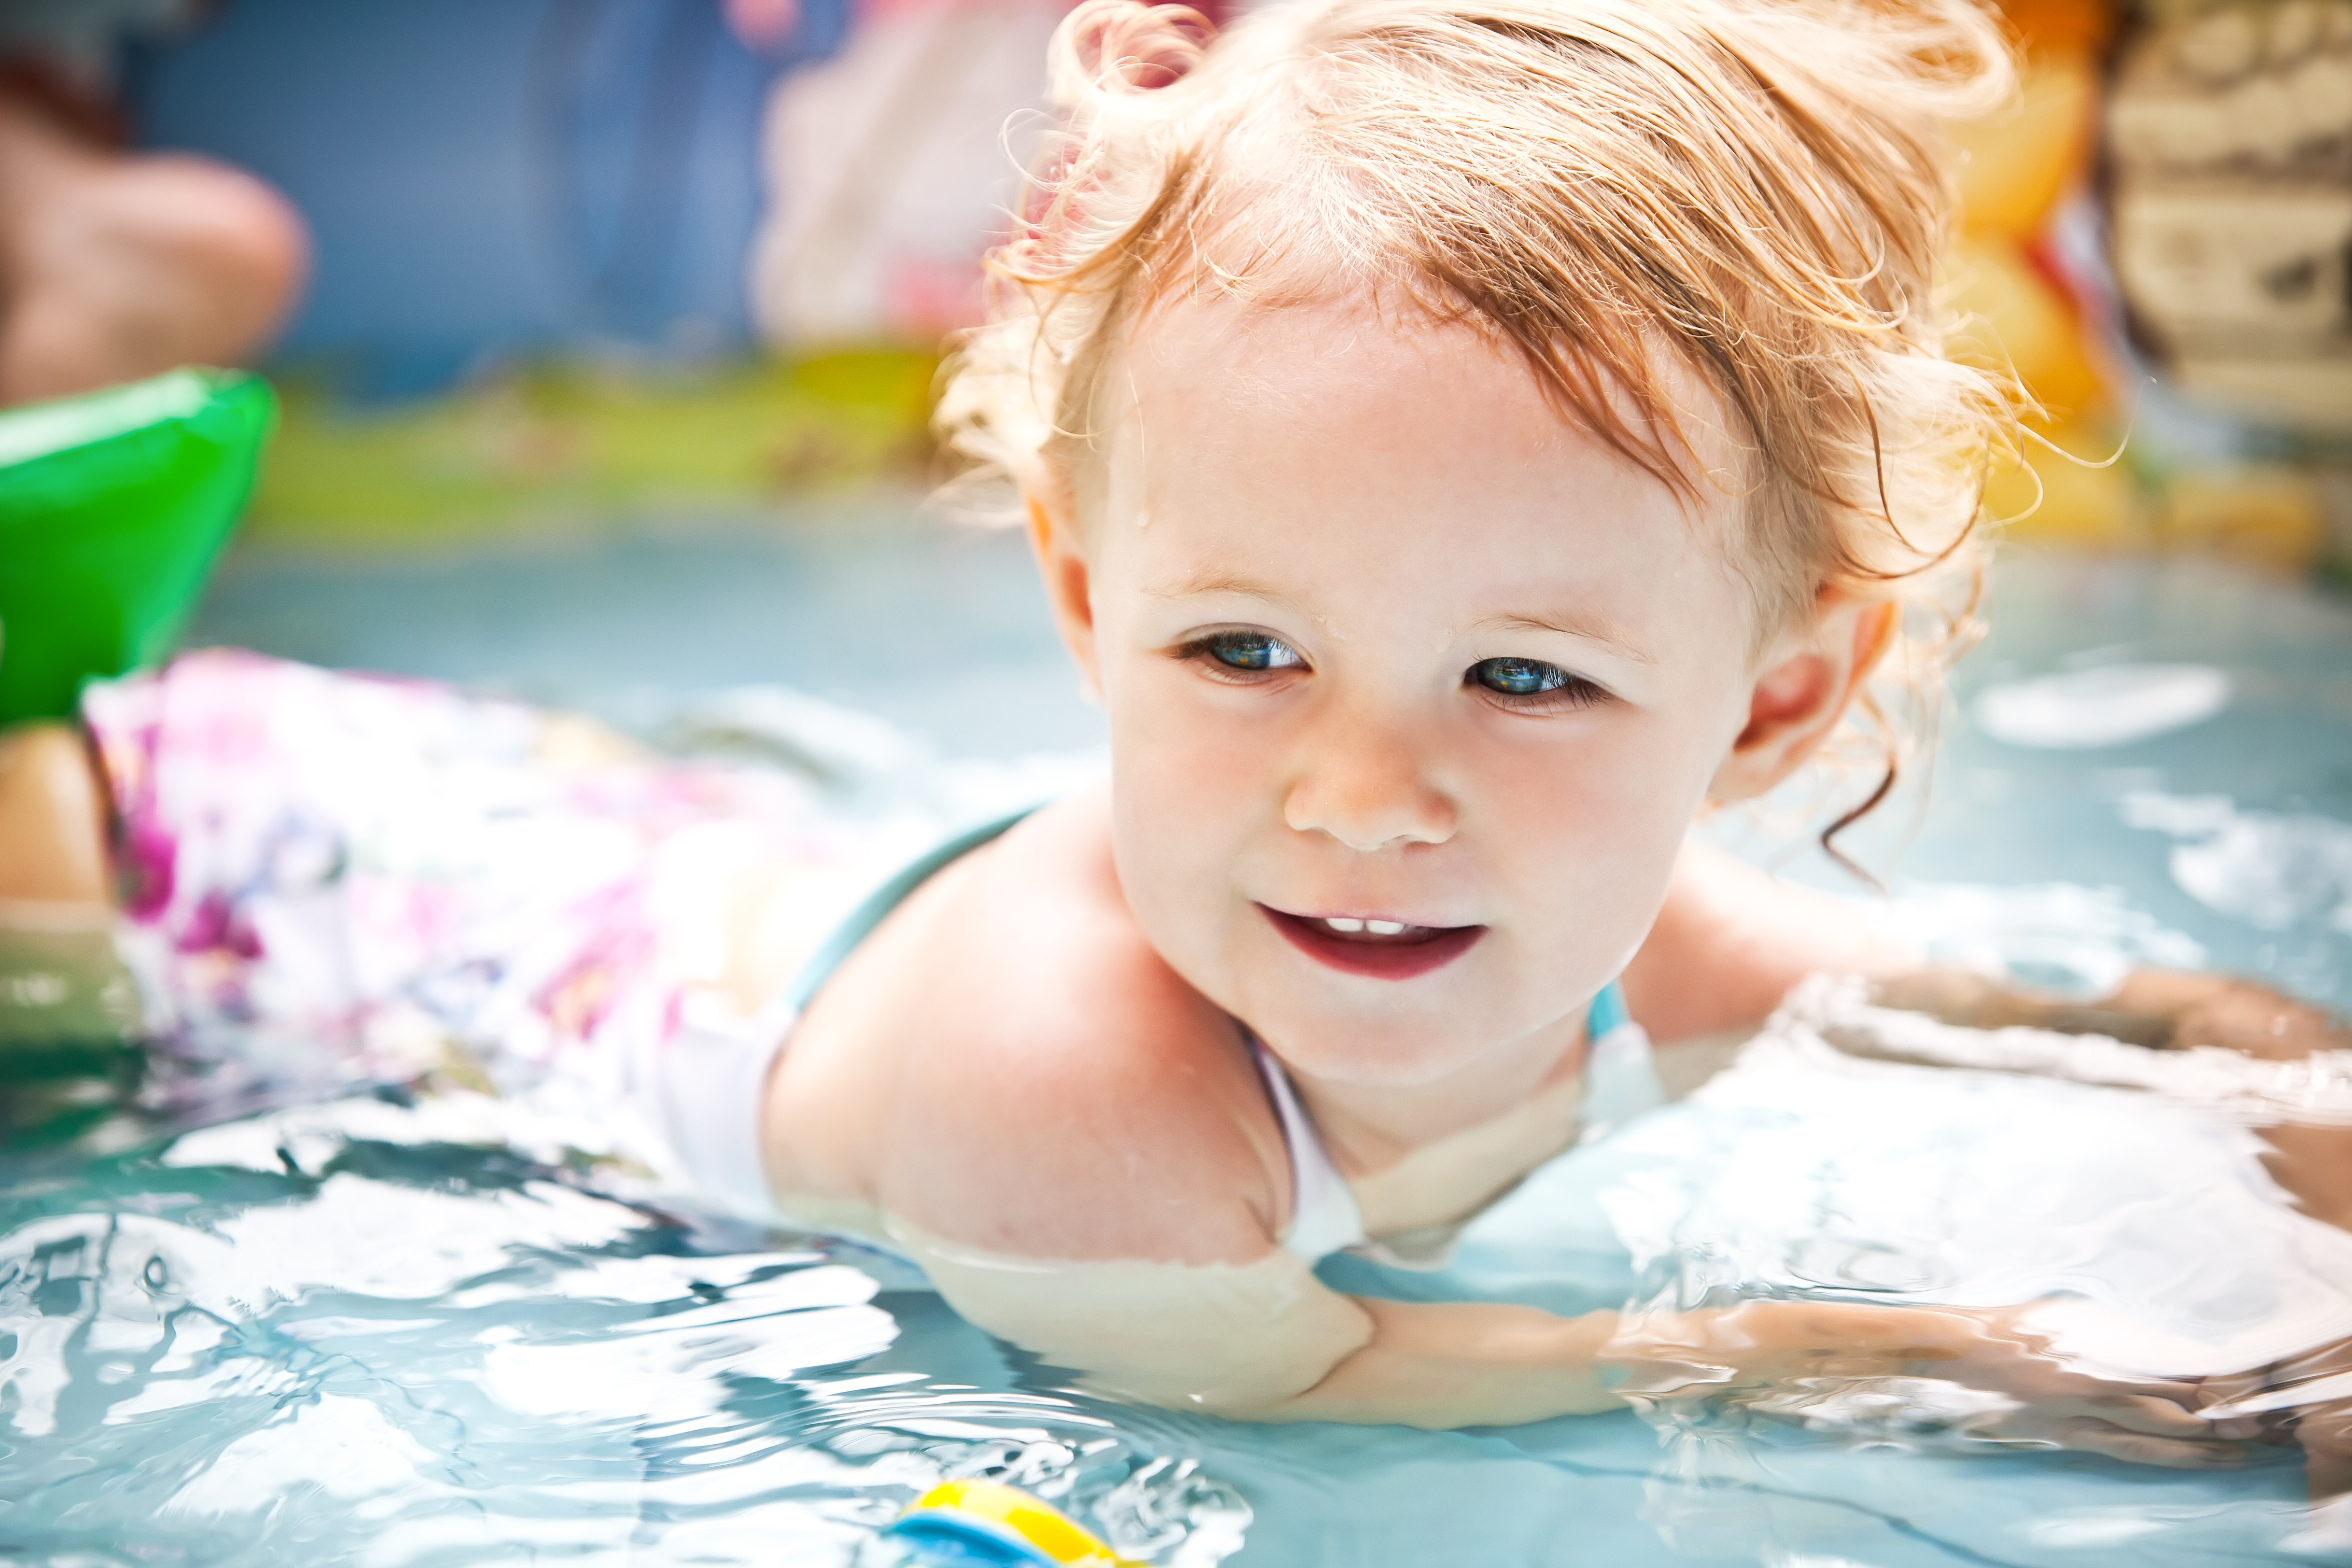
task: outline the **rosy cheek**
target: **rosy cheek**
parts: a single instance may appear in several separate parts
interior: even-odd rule
[[[1203,812],[1256,785],[1268,758],[1262,725],[1252,723],[1243,704],[1252,693],[1208,688],[1206,679],[1171,660],[1161,668],[1139,673],[1126,691],[1127,707],[1111,714],[1114,736],[1121,764],[1132,761],[1149,771],[1141,787]]]
[[[1120,828],[1122,867],[1129,875],[1129,897],[1148,924],[1165,911],[1192,910],[1194,918],[1219,897],[1224,881],[1216,870],[1231,863],[1264,784],[1256,775],[1265,763],[1261,751],[1233,734],[1230,719],[1184,688],[1198,678],[1177,668],[1140,672],[1116,692],[1121,702],[1112,710],[1115,789]]]
[[[1632,715],[1616,722],[1596,722],[1570,743],[1559,746],[1499,748],[1483,770],[1487,779],[1499,873],[1538,901],[1547,919],[1565,916],[1583,925],[1602,910],[1625,910],[1627,919],[1645,925],[1650,910],[1641,907],[1676,854],[1696,794],[1690,747],[1683,739]],[[1565,893],[1582,908],[1567,910]]]

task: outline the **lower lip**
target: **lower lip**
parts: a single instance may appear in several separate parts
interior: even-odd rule
[[[1331,932],[1318,922],[1260,906],[1272,923],[1298,949],[1327,966],[1349,973],[1391,980],[1410,979],[1443,967],[1462,955],[1486,933],[1485,926],[1448,927],[1425,939],[1408,942],[1370,942],[1349,940]]]

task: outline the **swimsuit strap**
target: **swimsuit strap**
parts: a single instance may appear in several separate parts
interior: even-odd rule
[[[915,889],[959,857],[996,838],[1028,814],[1024,812],[972,829],[947,841],[897,873],[857,905],[779,994],[750,1019],[725,1026],[688,1018],[642,1069],[658,1129],[700,1191],[722,1199],[740,1212],[772,1221],[778,1215],[765,1174],[759,1129],[767,1078],[788,1037],[790,1021],[800,1015],[849,952]]]
[[[996,839],[1039,808],[1030,807],[969,830],[940,844],[894,875],[858,904],[801,969],[782,994],[783,1005],[795,1016],[803,1010],[853,950],[922,883],[963,856]]]
[[[1253,1033],[1248,1040],[1277,1112],[1287,1147],[1293,1181],[1293,1213],[1283,1240],[1283,1248],[1310,1262],[1336,1251],[1360,1245],[1367,1240],[1356,1198],[1329,1157],[1326,1145],[1300,1104],[1286,1068]]]
[[[1283,1064],[1252,1034],[1248,1041],[1276,1108],[1288,1148],[1293,1181],[1293,1215],[1282,1243],[1284,1249],[1310,1262],[1339,1250],[1364,1245],[1368,1240],[1355,1197],[1303,1106]],[[1647,1072],[1646,1038],[1632,1022],[1620,983],[1613,980],[1596,995],[1589,1008],[1586,1025],[1588,1049],[1614,1067],[1618,1057],[1639,1054],[1641,1070]]]
[[[1589,1005],[1586,1030],[1588,1044],[1597,1044],[1632,1020],[1621,981],[1613,979],[1597,994]]]

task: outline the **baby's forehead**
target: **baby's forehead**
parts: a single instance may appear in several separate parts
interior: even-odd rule
[[[1448,318],[1393,291],[1356,287],[1268,301],[1204,289],[1172,294],[1138,313],[1111,356],[1088,422],[1090,451],[1107,465],[1149,466],[1156,435],[1168,459],[1168,441],[1249,446],[1287,428],[1313,428],[1339,458],[1349,444],[1380,446],[1391,440],[1398,417],[1444,418],[1470,408],[1478,416],[1464,432],[1496,462],[1525,462],[1599,444],[1680,499],[1691,518],[1727,526],[1747,489],[1752,448],[1735,436],[1721,396],[1684,358],[1661,342],[1651,356],[1654,382],[1645,390],[1614,386],[1595,368],[1589,372],[1621,419],[1682,458],[1682,484],[1669,483],[1594,429],[1582,411],[1564,404],[1516,346],[1461,312]]]
[[[1087,500],[1105,528],[1182,513],[1187,531],[1327,534],[1342,547],[1370,535],[1375,521],[1405,538],[1420,519],[1464,549],[1479,548],[1484,535],[1507,532],[1534,552],[1572,534],[1571,519],[1601,509],[1681,556],[1696,545],[1717,556],[1730,496],[1700,487],[1696,503],[1565,414],[1511,350],[1463,325],[1403,317],[1338,297],[1279,309],[1218,300],[1176,302],[1140,323],[1108,381],[1089,458],[1096,470]]]

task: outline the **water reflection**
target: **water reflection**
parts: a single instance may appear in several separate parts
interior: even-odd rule
[[[1026,1486],[1087,1517],[1123,1550],[1155,1562],[1211,1564],[1238,1547],[1249,1508],[1189,1456],[1149,1449],[1076,1401],[1013,1387],[991,1348],[880,1260],[829,1243],[731,1249],[727,1227],[619,1200],[562,1168],[532,1163],[507,1147],[332,1139],[336,1111],[378,1134],[413,1112],[365,1100],[292,1117],[311,1168],[290,1156],[278,1173],[192,1163],[188,1149],[110,1164],[103,1209],[28,1214],[91,1191],[13,1192],[0,1256],[0,1527],[14,1548],[44,1554],[133,1550],[142,1561],[194,1562],[247,1553],[367,1562],[505,1559],[530,1550],[651,1554],[665,1560],[886,1561],[874,1533],[913,1497],[946,1477],[983,1474]],[[188,1139],[198,1152],[277,1140],[289,1119],[261,1119]]]
[[[1980,729],[1996,739],[2016,746],[2084,751],[2137,742],[2197,725],[2221,713],[2229,704],[2232,686],[2227,674],[2210,666],[2185,664],[2117,664],[1992,685],[1978,693],[1972,712]]]
[[[2026,1061],[2010,1035],[1948,1028],[1869,1007],[1856,989],[1813,982],[1777,1024],[1690,1100],[1621,1133],[1610,1153],[1619,1174],[1598,1196],[1644,1274],[1636,1310],[1663,1313],[1773,1300],[1994,1308],[2028,1301],[2054,1376],[2078,1365],[2107,1376],[2193,1378],[2259,1368],[2352,1332],[2352,1235],[2296,1213],[2263,1165],[2266,1149],[2248,1123],[2278,1118],[2278,1105],[2215,1104],[2205,1083],[2105,1088],[2098,1061]],[[2294,1506],[2306,1468],[2294,1449],[2251,1449],[2251,1471],[2224,1478],[2149,1479],[2111,1461],[2059,1453],[2000,1425],[2018,1405],[1966,1375],[1898,1375],[1883,1369],[1826,1373],[1729,1400],[1685,1375],[1668,1379],[1646,1411],[1664,1444],[1673,1495],[1653,1486],[1647,1513],[1680,1552],[1708,1556],[1738,1536],[1784,1552],[1832,1554],[1855,1528],[1850,1506],[1866,1501],[1922,1530],[1961,1496],[1995,1513],[1937,1524],[1980,1552],[2031,1542],[2146,1552],[2156,1532],[2179,1537],[2182,1552],[2310,1550],[2328,1520]],[[1871,1489],[1844,1460],[1879,1452],[1919,1461],[1897,1472],[1872,1464],[1885,1489]],[[2179,1505],[2155,1515],[2096,1497],[2100,1492]],[[1926,1031],[1957,1041],[1937,1064],[1916,1037]],[[2168,1064],[2175,1056],[2114,1045],[2111,1050]],[[2352,1113],[2352,1076],[2345,1079],[2336,1114]]]
[[[2122,820],[2130,826],[2164,833],[2179,841],[2168,859],[2179,886],[2209,908],[2264,930],[2278,931],[2315,924],[2352,936],[2352,824],[2316,815],[2241,810],[2227,795],[2184,796],[2143,790],[2126,795],[2120,804]]]

